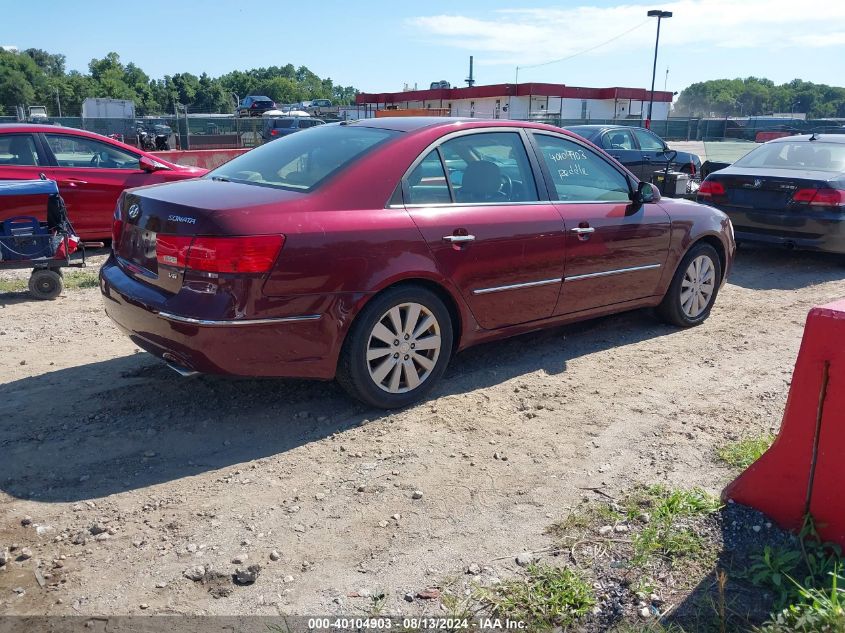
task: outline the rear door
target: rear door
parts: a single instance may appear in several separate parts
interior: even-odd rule
[[[533,159],[526,150],[523,133],[515,129],[510,131],[460,133],[452,136],[420,157],[403,182],[403,195],[407,210],[419,228],[442,273],[458,287],[478,323],[486,330],[551,317],[557,300],[563,275],[565,239],[562,220],[554,205],[538,192]],[[445,156],[460,157],[449,160],[448,177]]]
[[[657,204],[635,204],[629,199],[633,184],[629,176],[596,151],[569,138],[548,133],[533,132],[533,137],[543,168],[550,194],[557,198],[556,207],[564,219],[566,231],[566,258],[564,282],[555,314],[567,314],[655,295],[669,249],[671,224],[668,214]]]
[[[601,137],[599,145],[610,155],[624,165],[639,178],[643,179],[644,167],[642,154],[637,145],[632,132],[627,128],[616,128],[604,132]]]
[[[669,154],[667,154],[667,147],[663,140],[650,131],[644,129],[634,128],[632,131],[637,142],[641,152],[643,172],[640,179],[651,183],[653,172],[665,169],[668,164]]]
[[[25,133],[2,133],[0,137],[0,179],[21,180],[38,179],[47,169],[47,159],[39,144],[37,135]],[[0,196],[0,220],[19,215],[35,216],[42,221],[46,220],[47,195],[28,195],[24,196]]]
[[[71,134],[47,133],[43,136],[46,147],[51,154],[53,164],[47,171],[47,176],[57,181],[60,192],[65,201],[71,222],[79,235],[84,238],[104,239],[110,236],[112,218],[118,197],[124,189],[162,181],[163,177],[156,177],[140,169],[139,161],[140,156],[117,146],[91,138]]]

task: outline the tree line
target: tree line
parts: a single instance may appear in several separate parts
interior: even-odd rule
[[[749,77],[744,79],[723,79],[694,83],[681,92],[672,112],[676,116],[750,116],[776,113],[806,113],[808,119],[827,118],[845,118],[845,88],[803,81],[798,79],[779,85],[766,78]]]
[[[139,116],[173,113],[175,104],[187,105],[189,112],[216,113],[232,113],[236,105],[236,96],[241,99],[250,94],[266,95],[278,103],[293,103],[320,98],[330,99],[340,105],[353,103],[357,90],[351,86],[335,85],[330,78],[323,79],[304,66],[297,68],[291,64],[231,72],[216,78],[203,73],[199,76],[188,73],[165,75],[163,79],[152,79],[139,67],[131,62],[124,64],[117,53],[111,52],[101,59],[91,59],[87,74],[65,68],[66,56],[33,48],[18,52],[0,50],[0,110],[7,115],[13,114],[15,106],[44,105],[51,116],[59,116],[59,105],[63,116],[80,116],[82,102],[88,97],[102,97],[133,100]]]

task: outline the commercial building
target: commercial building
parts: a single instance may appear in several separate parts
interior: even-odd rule
[[[373,94],[363,93],[356,96],[357,109],[361,118],[374,116],[378,109],[428,109],[448,112],[451,116],[512,119],[530,119],[551,118],[589,120],[622,119],[645,119],[648,113],[649,91],[645,89],[617,87],[603,88],[588,88],[546,83],[522,83],[453,88],[444,88]],[[668,116],[673,96],[673,92],[655,91],[652,120],[665,120]]]

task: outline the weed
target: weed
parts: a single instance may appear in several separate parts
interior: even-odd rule
[[[717,449],[717,455],[720,460],[732,467],[744,469],[757,460],[771,445],[774,440],[774,435],[770,434],[749,437],[725,445]]]
[[[89,271],[82,272],[64,273],[63,276],[64,289],[71,290],[91,288],[96,288],[99,284],[97,272]],[[28,287],[28,278],[14,278],[16,279],[0,280],[0,292],[4,293],[21,292],[27,291]]]
[[[565,568],[560,568],[544,565],[531,565],[526,570],[526,578],[502,583],[494,587],[481,590],[480,601],[488,607],[495,616],[523,622],[532,630],[542,630],[557,627],[567,627],[589,612],[596,603],[595,596],[591,587],[578,572]]]

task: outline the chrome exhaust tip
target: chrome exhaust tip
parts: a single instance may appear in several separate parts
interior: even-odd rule
[[[172,362],[166,362],[167,367],[174,371],[183,377],[189,377],[198,374],[199,372],[177,364]]]

